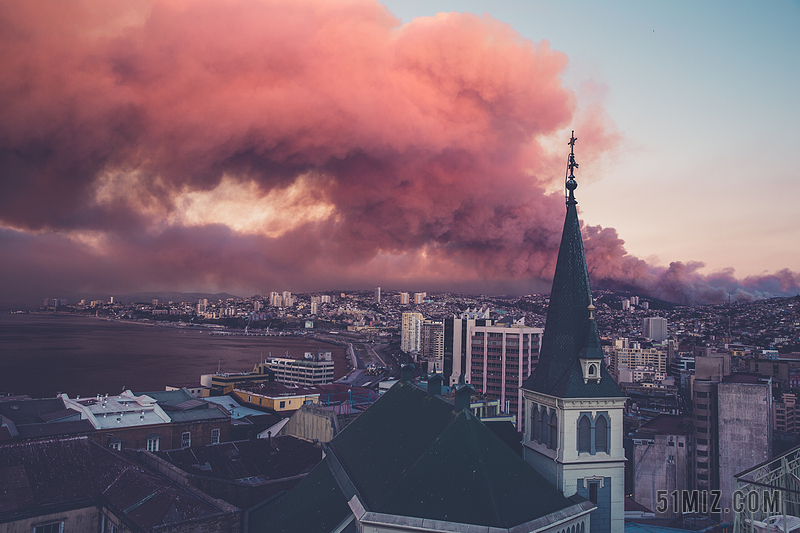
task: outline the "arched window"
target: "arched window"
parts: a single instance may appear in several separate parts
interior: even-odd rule
[[[590,440],[591,424],[588,416],[584,415],[580,418],[578,425],[578,452],[590,452]]]
[[[596,376],[596,366],[594,365],[590,365],[589,368],[588,374],[592,377]]]
[[[555,449],[558,447],[557,439],[558,434],[557,429],[557,417],[555,409],[551,415],[549,420],[548,435],[549,439],[548,442],[548,448]]]
[[[546,409],[543,408],[540,414],[540,429],[541,427],[540,442],[546,445],[548,442],[548,418],[547,414]]]
[[[608,423],[604,415],[598,415],[595,425],[595,452],[608,452],[607,431]]]

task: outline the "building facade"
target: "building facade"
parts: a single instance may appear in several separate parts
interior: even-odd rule
[[[643,319],[643,326],[642,333],[643,337],[647,338],[656,342],[662,342],[667,339],[667,320],[662,317],[648,317]]]
[[[530,375],[538,360],[542,329],[522,326],[496,326],[474,326],[469,329],[470,346],[467,356],[467,370],[465,382],[473,385],[477,391],[491,398],[500,400],[500,404],[503,411],[515,416],[517,429],[523,432],[526,421],[520,416],[523,403],[521,386]]]
[[[419,353],[421,348],[421,340],[422,326],[424,319],[422,313],[410,312],[406,312],[402,314],[401,333],[401,351],[408,353]]]

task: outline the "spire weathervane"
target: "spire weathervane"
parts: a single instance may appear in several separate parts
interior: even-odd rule
[[[574,169],[579,167],[578,163],[576,163],[574,155],[574,146],[577,139],[574,135],[574,129],[568,144],[571,148],[571,150],[568,159],[568,174],[565,185],[569,192],[567,196],[567,204],[575,204],[577,203],[574,196],[574,191],[577,187],[577,183],[574,176]]]

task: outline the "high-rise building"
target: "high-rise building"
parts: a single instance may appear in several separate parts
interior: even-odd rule
[[[376,304],[380,304],[381,302],[381,288],[377,287],[374,292],[374,303]]]
[[[400,303],[401,305],[405,305],[409,304],[409,293],[407,292],[401,292],[400,295]]]
[[[666,318],[660,317],[648,317],[643,319],[643,324],[642,335],[646,338],[658,342],[662,342],[667,339],[667,322]]]
[[[444,362],[443,366],[444,376],[450,386],[458,384],[462,378],[466,378],[467,366],[466,368],[467,351],[469,346],[468,333],[470,327],[492,325],[494,320],[490,319],[489,310],[474,310],[468,309],[458,317],[448,318],[444,320]]]
[[[408,312],[402,314],[401,337],[401,350],[406,353],[419,352],[421,345],[421,336],[422,324],[424,319],[422,313]]]
[[[292,307],[294,302],[293,301],[292,293],[289,291],[283,291],[282,296],[282,303],[284,307]]]
[[[270,295],[270,306],[275,307],[279,307],[281,304],[281,297],[280,293],[276,292],[271,292]]]
[[[415,304],[420,304],[424,303],[424,300],[428,293],[424,292],[419,292],[421,293],[415,293],[414,298]]]
[[[422,325],[421,342],[421,353],[422,357],[429,360],[432,359],[440,361],[443,359],[444,349],[444,320],[424,320]]]
[[[207,313],[208,303],[207,299],[199,299],[199,301],[197,307],[197,314],[199,315],[203,315]]]
[[[329,303],[331,303],[331,296],[329,295],[321,295],[320,298],[320,303],[324,304]]]
[[[505,413],[517,416],[516,425],[518,431],[524,431],[525,421],[521,419],[522,393],[521,386],[530,375],[538,360],[542,328],[524,327],[524,319],[516,324],[499,324],[492,326],[473,326],[469,328],[470,348],[467,353],[466,367],[467,371],[465,381],[490,398],[500,400],[501,407]]]
[[[533,373],[522,386],[528,423],[525,428],[523,450],[525,459],[563,494],[578,494],[597,506],[591,514],[589,530],[593,533],[624,531],[625,467],[626,459],[623,447],[623,412],[627,399],[606,368],[594,311],[574,192],[577,186],[573,173],[576,163],[571,152],[568,165],[569,175],[565,185],[568,191],[566,217],[555,270],[538,365]],[[574,147],[574,136],[569,143]]]
[[[316,315],[318,311],[318,306],[317,302],[311,302],[310,307],[310,314],[312,315]]]

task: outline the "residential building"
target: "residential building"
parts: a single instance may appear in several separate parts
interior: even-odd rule
[[[477,391],[484,394],[489,398],[498,399],[504,411],[516,417],[515,423],[519,431],[524,431],[525,421],[520,417],[523,403],[521,386],[528,377],[538,361],[542,330],[541,328],[524,327],[524,318],[519,324],[497,324],[493,326],[473,326],[469,329],[470,347],[467,353],[467,372],[464,381],[473,385]]]
[[[308,351],[302,360],[287,358],[273,358],[266,361],[264,365],[274,373],[276,382],[289,385],[310,386],[327,384],[333,382],[334,368],[334,363],[331,357],[331,352],[321,352],[316,355]]]
[[[422,325],[424,318],[421,313],[413,312],[405,312],[402,314],[401,333],[401,350],[406,353],[416,353],[420,352],[421,346],[421,339]]]
[[[380,304],[381,302],[381,288],[377,287],[374,292],[374,303],[376,304]]]
[[[424,292],[414,293],[414,300],[415,304],[419,305],[424,303],[424,300],[428,293]]]
[[[467,376],[467,354],[470,343],[468,332],[471,327],[492,325],[494,322],[490,317],[488,309],[475,310],[469,308],[458,317],[444,319],[444,376],[449,386],[454,386]]]
[[[660,317],[647,317],[643,319],[642,336],[656,342],[664,342],[667,338],[667,319]]]
[[[214,498],[193,487],[184,487],[155,473],[86,437],[72,437],[0,445],[0,470],[5,491],[11,487],[0,507],[0,530],[11,532],[57,533],[64,532],[154,532],[212,531],[222,533],[235,533],[239,531],[242,512],[239,508]]]
[[[401,292],[400,295],[400,304],[403,305],[408,305],[409,303],[409,293],[407,292]]]
[[[666,374],[667,366],[667,354],[665,348],[647,348],[643,349],[639,343],[633,342],[629,343],[627,339],[618,339],[615,344],[611,354],[611,365],[614,376],[618,379],[620,368],[634,369],[640,366],[652,366],[658,372]]]
[[[442,361],[444,352],[444,321],[439,319],[433,320],[424,320],[422,324],[421,335],[421,354],[424,359]]]
[[[797,416],[798,412],[796,407],[797,399],[796,394],[792,393],[783,393],[779,401],[773,402],[773,427],[774,431],[793,433],[798,433],[799,430]]]

